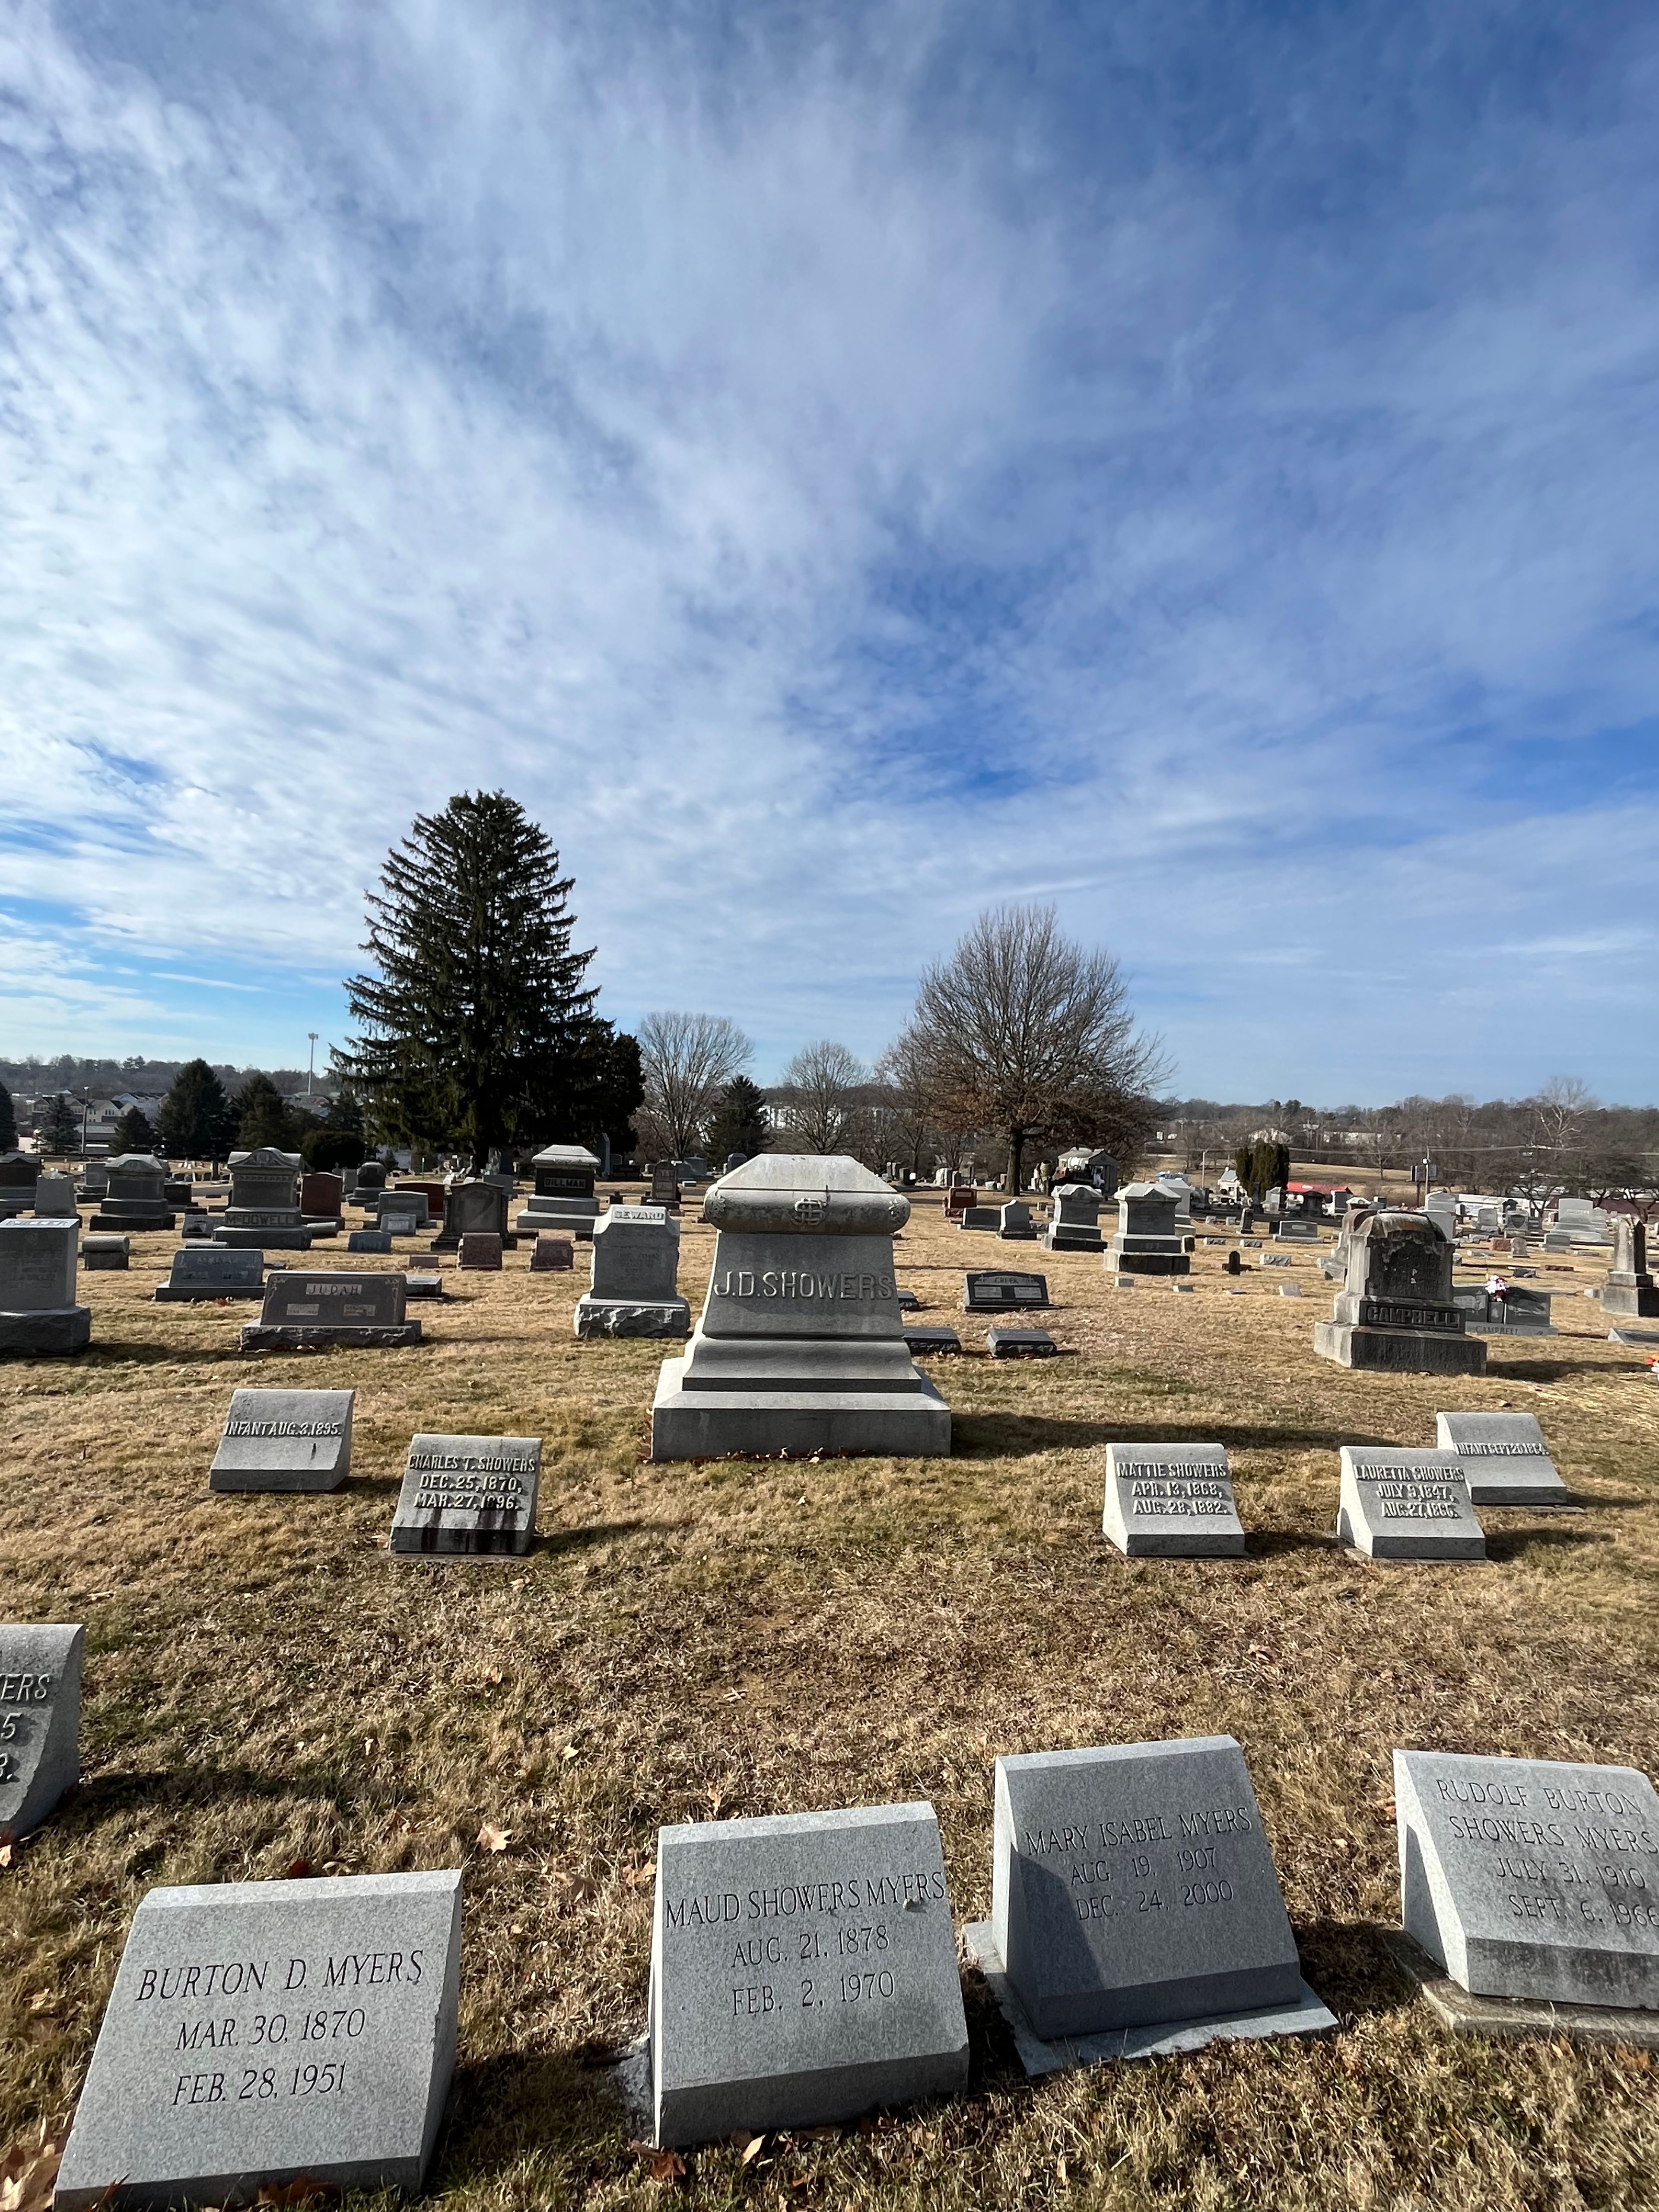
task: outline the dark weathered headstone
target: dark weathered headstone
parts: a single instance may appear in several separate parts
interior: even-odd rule
[[[127,1271],[130,1265],[131,1239],[126,1234],[99,1234],[88,1233],[82,1238],[79,1264],[87,1272]]]
[[[963,1311],[972,1313],[1045,1309],[1050,1304],[1044,1275],[1004,1271],[970,1271],[965,1274]]]
[[[12,1218],[0,1220],[0,1352],[55,1355],[77,1352],[90,1341],[91,1308],[76,1303],[76,1264],[79,1219]]]
[[[66,1176],[41,1174],[34,1189],[33,1213],[37,1219],[66,1219],[78,1224],[77,1191],[73,1179]]]
[[[332,1224],[337,1229],[343,1224],[343,1185],[340,1176],[327,1172],[304,1173],[300,1179],[299,1204],[304,1222]]]
[[[1404,1928],[1454,1980],[1475,1995],[1568,2004],[1659,2009],[1659,1798],[1646,1775],[1626,1767],[1396,1749],[1394,1772]]]
[[[436,1251],[458,1249],[465,1235],[494,1235],[501,1240],[502,1251],[516,1249],[518,1239],[508,1229],[510,1194],[499,1180],[482,1177],[453,1184],[447,1194],[442,1225],[432,1248]]]
[[[418,1434],[411,1441],[392,1529],[391,1551],[398,1554],[470,1556],[518,1556],[528,1552],[533,1540],[541,1452],[539,1438]]]
[[[1243,1555],[1247,1547],[1237,1510],[1225,1448],[1215,1443],[1115,1443],[1107,1446],[1103,1532],[1127,1557],[1221,1557]]]
[[[300,1200],[301,1156],[266,1146],[231,1153],[228,1166],[230,1189],[228,1202],[214,1231],[216,1241],[232,1248],[308,1250],[311,1234],[303,1219]]]
[[[592,1285],[575,1307],[573,1328],[579,1337],[684,1338],[690,1328],[690,1307],[676,1286],[681,1231],[665,1209],[614,1205],[593,1227]]]
[[[963,1211],[977,1204],[977,1189],[972,1184],[953,1184],[947,1190],[945,1204],[946,1219],[959,1221]]]
[[[915,1357],[946,1353],[959,1353],[962,1348],[959,1335],[954,1328],[938,1327],[921,1327],[907,1324],[902,1330],[903,1340],[911,1354]]]
[[[406,1317],[406,1284],[402,1273],[319,1273],[278,1269],[268,1277],[260,1322],[242,1329],[242,1349],[283,1350],[333,1345],[351,1347],[408,1345],[420,1340],[421,1322]]]
[[[1051,1222],[1042,1240],[1045,1249],[1101,1252],[1105,1245],[1099,1224],[1101,1194],[1090,1185],[1066,1182],[1053,1192]]]
[[[356,1176],[352,1193],[354,1202],[373,1210],[377,1205],[380,1195],[386,1187],[386,1170],[383,1163],[371,1159],[362,1164],[356,1171]]]
[[[931,1805],[911,1804],[664,1826],[659,1835],[649,2021],[655,2140],[664,2146],[846,2120],[872,2106],[896,2105],[958,2089],[967,2080],[968,2041],[938,1823]]]
[[[150,1154],[121,1154],[105,1163],[107,1182],[90,1227],[119,1233],[173,1229],[175,1218],[165,1199],[166,1171],[161,1161]]]
[[[36,1188],[40,1176],[40,1156],[14,1149],[0,1153],[0,1218],[30,1211],[34,1208]]]
[[[991,1358],[998,1359],[1055,1357],[1060,1348],[1047,1330],[994,1328],[988,1332],[987,1346]]]
[[[420,2190],[441,2119],[455,2057],[461,1917],[459,1870],[153,1888],[137,1908],[58,2177],[54,2212],[251,2202],[258,2192],[306,2179],[333,2191]]]
[[[1569,1494],[1549,1453],[1535,1416],[1514,1413],[1441,1413],[1437,1414],[1437,1447],[1459,1458],[1474,1504],[1565,1504]]]
[[[1340,1455],[1341,1473],[1337,1534],[1340,1540],[1367,1556],[1380,1559],[1468,1561],[1486,1559],[1485,1534],[1474,1511],[1462,1463],[1455,1453],[1391,1447],[1344,1447]]]
[[[339,1487],[349,1473],[354,1390],[239,1389],[233,1393],[230,1408],[210,1474],[210,1487],[217,1492],[327,1492]]]
[[[998,1206],[972,1205],[963,1208],[957,1217],[958,1227],[966,1231],[994,1233],[1000,1231],[1002,1210]]]
[[[466,1232],[459,1239],[458,1266],[462,1271],[501,1272],[502,1268],[502,1242],[499,1235]]]
[[[568,1272],[574,1270],[574,1240],[567,1237],[538,1234],[532,1249],[530,1272]]]
[[[1177,1224],[1178,1194],[1155,1182],[1136,1182],[1124,1187],[1118,1195],[1119,1217],[1117,1231],[1106,1246],[1103,1263],[1108,1272],[1121,1274],[1188,1275],[1194,1239]]]
[[[346,1251],[389,1255],[394,1250],[393,1238],[390,1231],[377,1228],[355,1230],[347,1234]]]
[[[992,1920],[967,1930],[969,1951],[1016,2002],[1027,2032],[1019,2045],[1031,2070],[1168,2047],[1191,2048],[1214,2037],[1320,2032],[1336,2024],[1305,1983],[1243,1751],[1235,1739],[1222,1736],[999,1758],[995,1769]],[[1051,2056],[1026,2055],[1026,2037],[1051,2047]]]
[[[1035,1241],[1038,1232],[1032,1220],[1030,1206],[1024,1201],[1015,1200],[1000,1208],[998,1234],[1003,1239],[1008,1241]]]
[[[1350,1238],[1345,1286],[1334,1300],[1332,1321],[1316,1323],[1314,1347],[1318,1355],[1353,1369],[1472,1375],[1485,1372],[1487,1355],[1484,1340],[1468,1336],[1452,1294],[1452,1248],[1436,1224],[1425,1213],[1376,1211],[1362,1218]]]
[[[210,1302],[223,1298],[261,1298],[264,1294],[264,1258],[259,1249],[197,1244],[180,1249],[173,1254],[168,1280],[158,1285],[153,1296],[159,1302]]]
[[[405,1270],[406,1297],[410,1300],[420,1299],[441,1299],[444,1295],[443,1278],[439,1273]]]
[[[672,1162],[657,1162],[651,1169],[648,1204],[669,1210],[678,1210],[679,1200],[679,1187]]]
[[[8,1844],[40,1826],[77,1781],[83,1630],[80,1626],[0,1623],[0,1845]]]

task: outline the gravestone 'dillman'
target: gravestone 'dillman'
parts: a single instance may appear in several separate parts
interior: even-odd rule
[[[1200,2045],[1212,2039],[1313,2033],[1334,2027],[1334,2017],[1306,1984],[1243,1752],[1235,1739],[1221,1736],[999,1758],[995,1765],[992,1920],[967,1929],[966,1942],[1014,2028],[1022,2061],[1031,2073]]]
[[[533,1158],[534,1192],[514,1224],[518,1233],[564,1232],[581,1240],[592,1237],[599,1210],[594,1187],[601,1165],[596,1155],[581,1146],[552,1144],[537,1153]]]
[[[534,1537],[541,1451],[539,1438],[417,1434],[410,1443],[389,1546],[393,1553],[407,1555],[489,1557],[520,1556],[529,1551]]]
[[[1659,1798],[1646,1775],[1626,1767],[1396,1749],[1394,1772],[1404,1929],[1455,1983],[1479,1996],[1649,2010],[1659,2008]]]
[[[7,1844],[40,1827],[77,1781],[83,1630],[80,1626],[0,1623],[0,1845]]]
[[[593,1228],[591,1286],[574,1308],[574,1329],[578,1337],[684,1338],[690,1329],[690,1307],[677,1288],[680,1228],[664,1208],[613,1205]]]
[[[264,1294],[264,1273],[262,1252],[256,1248],[228,1248],[201,1244],[182,1247],[173,1255],[169,1279],[157,1286],[153,1296],[157,1302],[205,1303],[224,1298],[262,1298]]]
[[[1488,1353],[1484,1340],[1466,1334],[1464,1317],[1453,1301],[1453,1250],[1437,1224],[1424,1213],[1380,1210],[1364,1218],[1350,1241],[1344,1286],[1334,1299],[1332,1320],[1316,1323],[1314,1348],[1318,1355],[1350,1368],[1450,1374],[1484,1374]]]
[[[1041,1274],[1000,1270],[976,1270],[965,1273],[963,1311],[971,1313],[1045,1310],[1050,1305],[1046,1277]]]
[[[719,1231],[706,1304],[684,1357],[663,1363],[653,1408],[653,1460],[834,1452],[936,1455],[950,1451],[951,1413],[933,1383],[916,1367],[905,1344],[896,1294],[892,1237],[909,1216],[908,1201],[849,1157],[768,1153],[750,1161],[708,1191],[702,1214]]]
[[[92,2209],[243,2203],[303,2177],[331,2190],[420,2190],[440,2125],[454,2063],[459,1971],[461,1874],[450,1870],[151,1889],[136,1910],[58,2177],[53,2212],[92,2212]]]
[[[70,1219],[10,1218],[0,1221],[0,1352],[58,1355],[79,1352],[89,1342],[91,1328],[91,1308],[76,1303],[78,1217]]]
[[[210,1473],[210,1487],[216,1492],[327,1492],[341,1486],[349,1470],[355,1390],[238,1389],[233,1394],[229,1412]]]
[[[928,1803],[917,1803],[666,1826],[659,1829],[649,1998],[649,2035],[655,2141],[665,2146],[846,2120],[872,2106],[896,2105],[958,2089],[967,2079],[969,2046],[937,1817]]]
[[[289,1350],[332,1346],[354,1348],[410,1345],[421,1340],[421,1322],[406,1316],[406,1285],[404,1274],[362,1272],[314,1273],[301,1270],[274,1270],[268,1279],[260,1322],[243,1328],[240,1339],[243,1350]]]
[[[1112,1444],[1107,1446],[1103,1533],[1129,1557],[1222,1557],[1243,1555],[1247,1546],[1234,1498],[1226,1451],[1221,1444]]]
[[[1344,1447],[1340,1454],[1340,1487],[1337,1530],[1339,1539],[1365,1556],[1382,1559],[1472,1561],[1486,1558],[1486,1537],[1473,1508],[1461,1458],[1454,1452],[1398,1447]]]
[[[1561,1505],[1570,1502],[1566,1487],[1548,1451],[1536,1416],[1513,1413],[1477,1413],[1442,1412],[1437,1414],[1437,1446],[1456,1455],[1462,1464],[1473,1504]]]

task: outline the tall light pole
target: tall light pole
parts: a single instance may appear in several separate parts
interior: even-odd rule
[[[314,1082],[314,1053],[319,1033],[309,1031],[310,1059],[308,1068],[307,1099],[309,1104],[313,1096]]]

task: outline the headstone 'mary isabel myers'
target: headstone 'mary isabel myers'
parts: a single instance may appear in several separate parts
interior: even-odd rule
[[[1243,1555],[1246,1542],[1234,1500],[1226,1450],[1221,1444],[1115,1444],[1107,1445],[1103,1534],[1128,1557],[1218,1557]]]
[[[669,1826],[659,1829],[648,2014],[655,2136],[660,2145],[690,2144],[730,2133],[804,2127],[849,2118],[866,2109],[951,2092],[967,2079],[967,2034],[938,1823],[931,1805],[918,1803]]]
[[[304,2177],[330,2190],[420,2190],[441,2123],[455,2056],[461,1918],[459,1870],[151,1889],[136,1911],[58,2176],[54,2212],[246,2201]]]
[[[0,1352],[69,1354],[84,1348],[90,1340],[91,1308],[76,1303],[78,1219],[9,1218],[0,1222]]]
[[[593,1228],[591,1286],[575,1305],[574,1331],[580,1337],[684,1338],[690,1327],[690,1307],[676,1287],[681,1230],[664,1208],[613,1205]]]
[[[1422,1213],[1379,1210],[1364,1218],[1351,1239],[1344,1286],[1334,1299],[1332,1320],[1315,1325],[1315,1350],[1319,1355],[1351,1368],[1435,1373],[1480,1374],[1486,1371],[1487,1352],[1484,1340],[1466,1334],[1464,1317],[1453,1301],[1453,1249],[1436,1223]]]
[[[9,1844],[38,1828],[77,1779],[83,1630],[79,1625],[0,1624],[0,1844]]]
[[[664,1362],[653,1407],[653,1458],[658,1461],[818,1451],[932,1455],[949,1453],[951,1416],[936,1388],[915,1365],[904,1342],[895,1279],[893,1237],[909,1216],[908,1201],[849,1157],[765,1154],[751,1160],[708,1190],[702,1213],[719,1231],[708,1297],[685,1357]]]

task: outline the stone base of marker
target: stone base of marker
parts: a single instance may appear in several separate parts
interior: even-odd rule
[[[988,1332],[987,1346],[993,1359],[1056,1357],[1060,1349],[1048,1331],[1038,1329],[1029,1330],[994,1327]]]
[[[240,1332],[241,1350],[276,1352],[333,1348],[348,1349],[392,1348],[413,1345],[422,1341],[422,1326],[419,1319],[410,1319],[401,1323],[358,1328],[337,1325],[246,1325]]]
[[[404,1277],[407,1298],[441,1299],[445,1296],[442,1277],[436,1273],[406,1272]]]
[[[0,1845],[7,1844],[38,1829],[77,1780],[83,1631],[81,1626],[40,1624],[0,1624],[0,1736],[3,1736],[4,1755],[0,1760]]]
[[[1085,1226],[1052,1222],[1038,1239],[1042,1249],[1051,1251],[1076,1251],[1098,1254],[1104,1251],[1106,1240],[1097,1227],[1092,1230]]]
[[[53,2212],[242,2202],[304,2178],[331,2191],[421,2190],[443,2116],[456,2051],[461,1918],[461,1873],[453,1870],[151,1889],[133,1919],[57,2179]],[[217,1996],[183,1992],[186,1961],[221,1961]],[[285,2039],[269,2052],[250,2047],[253,2015],[283,2018]],[[235,2019],[234,2047],[220,2051],[207,2037]],[[302,2022],[325,2021],[312,2041],[298,2041]]]
[[[216,1492],[319,1492],[338,1489],[349,1474],[354,1390],[276,1390],[238,1389],[233,1394],[229,1413],[210,1473],[210,1487]]]
[[[902,1394],[849,1389],[759,1390],[751,1387],[728,1392],[681,1387],[687,1360],[664,1361],[652,1407],[653,1458],[660,1461],[751,1456],[810,1457],[818,1453],[893,1456],[944,1456],[951,1450],[951,1412],[934,1386],[918,1373]]]
[[[88,1235],[82,1238],[79,1264],[88,1272],[126,1271],[130,1264],[131,1239],[126,1234]]]
[[[304,1225],[276,1227],[227,1226],[216,1222],[212,1230],[213,1243],[231,1249],[267,1249],[286,1250],[309,1250],[312,1241],[312,1231]]]
[[[87,1347],[91,1335],[91,1308],[77,1304],[67,1308],[17,1312],[0,1311],[0,1354],[54,1356],[72,1354]]]
[[[1188,1253],[1138,1249],[1124,1240],[1115,1237],[1104,1248],[1103,1265],[1108,1273],[1152,1276],[1185,1276],[1191,1272],[1191,1258]]]
[[[392,1553],[405,1556],[517,1557],[527,1553],[534,1540],[541,1449],[539,1438],[417,1434],[411,1441],[389,1542]]]
[[[174,1211],[161,1204],[151,1206],[135,1200],[106,1201],[94,1215],[89,1224],[90,1230],[109,1233],[143,1233],[173,1231],[176,1218]]]
[[[1479,1375],[1486,1372],[1487,1347],[1482,1338],[1433,1330],[1369,1327],[1329,1321],[1315,1323],[1314,1350],[1317,1355],[1348,1368],[1368,1371],[1392,1371],[1449,1375]]]
[[[597,1297],[586,1293],[578,1301],[574,1316],[574,1333],[580,1338],[647,1338],[683,1340],[690,1335],[691,1322],[689,1303],[681,1297],[662,1302],[641,1302]]]
[[[1419,1989],[1433,2014],[1454,2034],[1502,2039],[1564,2039],[1571,2043],[1590,2045],[1613,2044],[1642,2050],[1659,2050],[1659,2013],[1626,2008],[1478,1996],[1460,1986],[1404,1928],[1380,1925],[1372,1930],[1397,1966]]]

